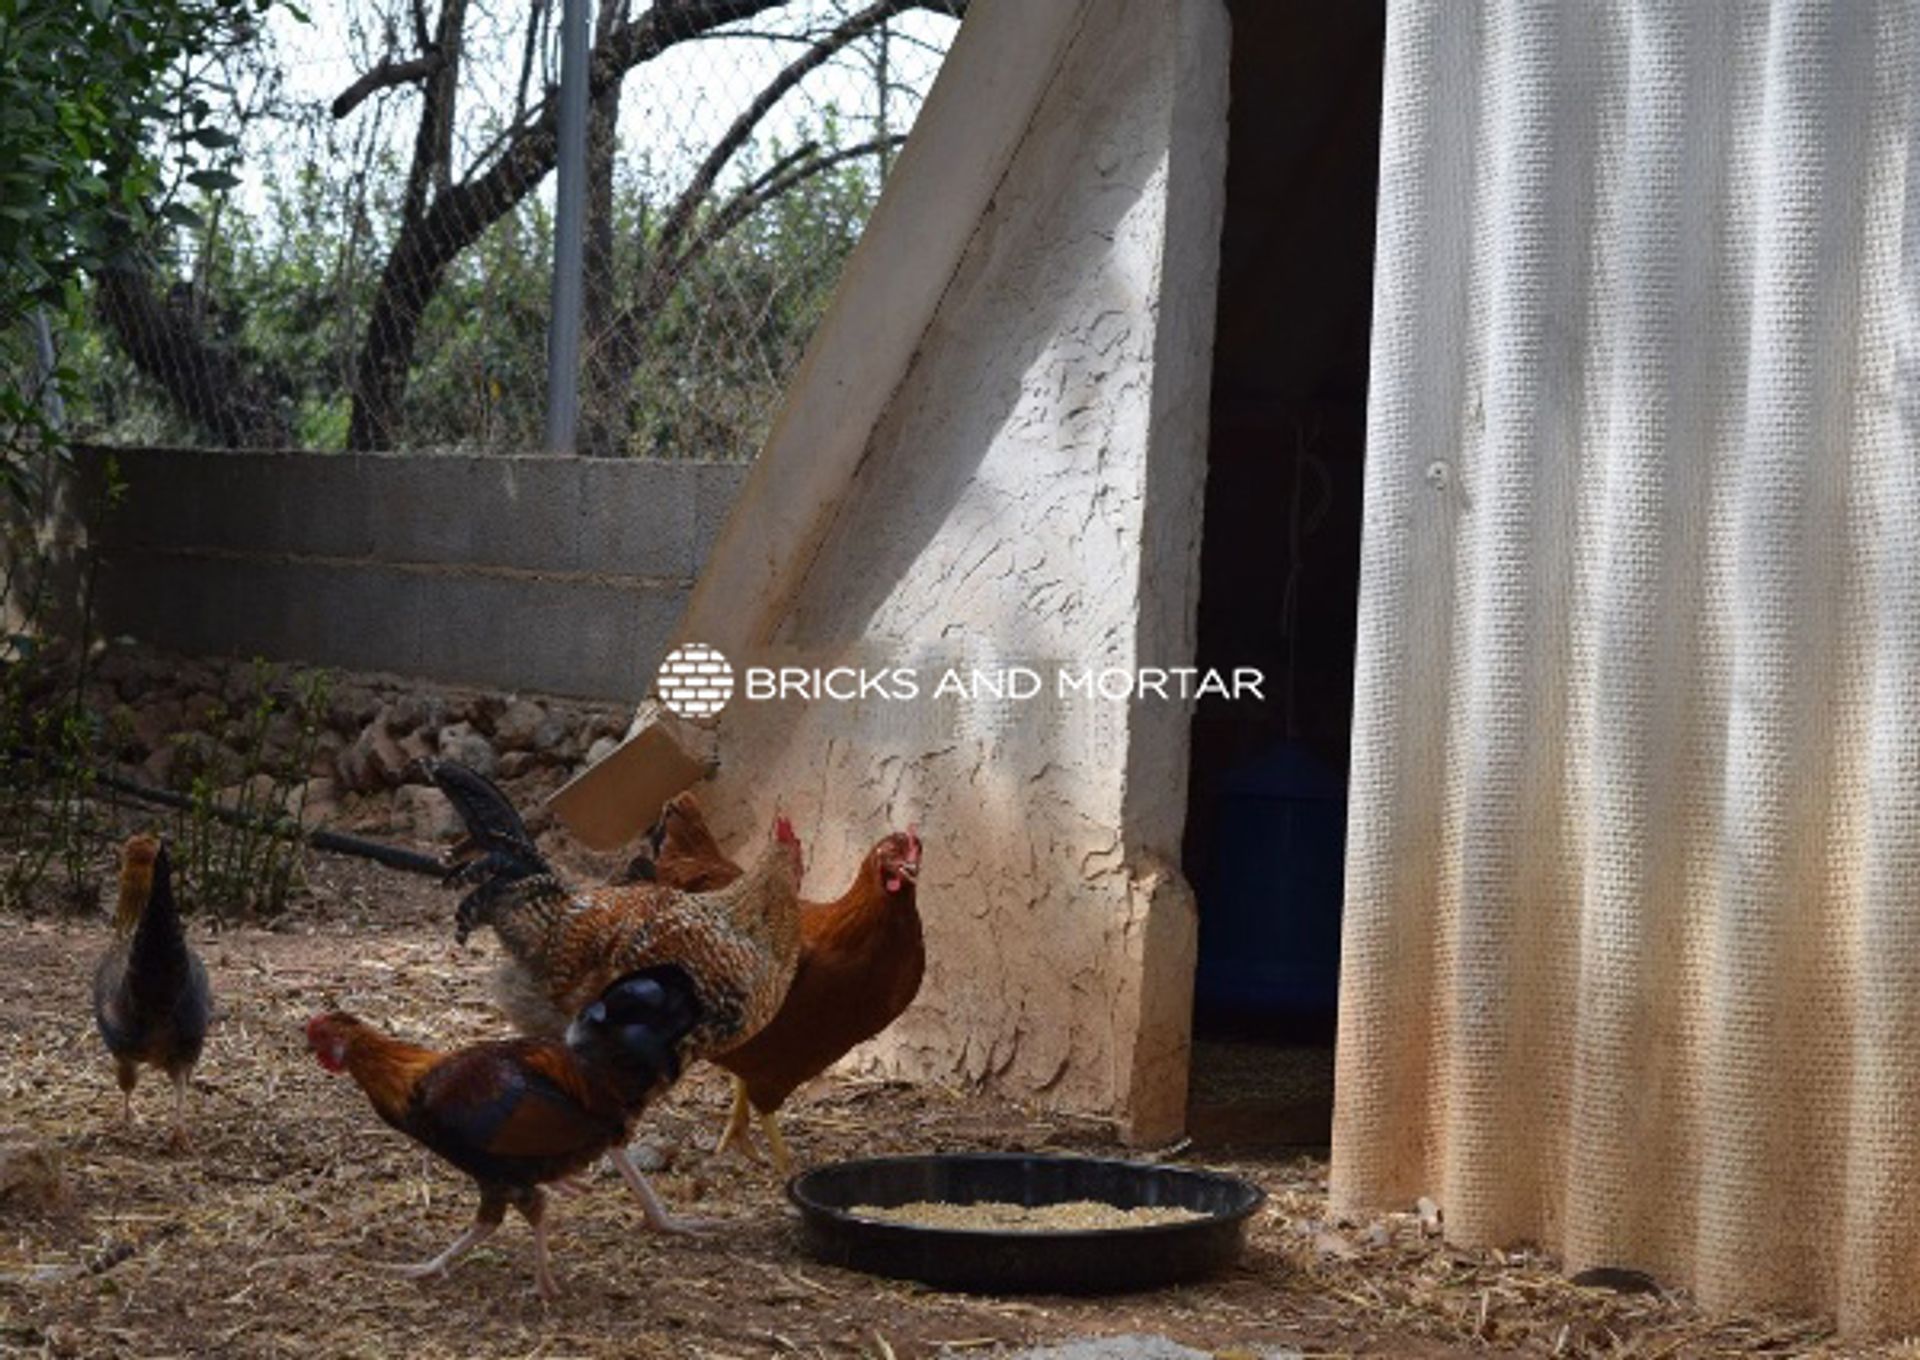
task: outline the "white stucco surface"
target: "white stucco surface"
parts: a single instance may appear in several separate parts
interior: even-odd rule
[[[1214,286],[1223,179],[1228,32],[1223,5],[1102,0],[1073,28],[904,373],[801,560],[764,573],[779,595],[718,597],[704,584],[680,636],[726,633],[741,664],[915,666],[925,688],[914,703],[735,702],[720,721],[717,808],[723,834],[753,837],[777,802],[811,839],[808,896],[836,894],[867,845],[891,827],[917,821],[928,844],[921,891],[930,971],[917,1005],[859,1060],[900,1074],[992,1081],[1078,1109],[1113,1112],[1141,1139],[1176,1131],[1183,1116],[1195,927],[1192,895],[1173,866],[1185,813],[1187,706],[1172,702],[934,700],[926,691],[945,667],[1186,665],[1192,658]],[[767,489],[793,482],[804,451],[770,447],[716,551],[710,574],[788,532]],[[1024,23],[1013,6],[980,4],[968,23]],[[789,404],[834,399],[801,377]],[[964,100],[931,101],[926,117],[967,115]],[[770,605],[776,613],[763,630],[742,621]]]

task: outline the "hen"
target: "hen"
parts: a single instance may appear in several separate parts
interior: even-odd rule
[[[640,1111],[679,1077],[687,1058],[686,1042],[703,1017],[695,987],[684,969],[664,964],[617,979],[572,1021],[564,1040],[526,1039],[482,1043],[446,1053],[395,1040],[343,1011],[316,1016],[307,1025],[308,1046],[326,1070],[349,1073],[381,1118],[473,1178],[482,1198],[473,1224],[443,1252],[426,1261],[396,1269],[418,1278],[444,1272],[498,1229],[508,1206],[518,1209],[533,1229],[535,1285],[544,1298],[556,1292],[548,1260],[544,1185],[575,1173],[626,1140]]]
[[[686,1046],[691,1057],[708,1057],[736,1046],[756,1032],[778,1009],[792,979],[798,956],[801,847],[787,818],[777,818],[769,845],[747,870],[718,891],[696,894],[660,884],[634,884],[575,890],[556,877],[508,800],[490,781],[451,761],[429,761],[425,772],[450,800],[466,827],[467,837],[454,848],[450,883],[475,885],[456,912],[456,937],[463,942],[478,927],[491,927],[507,954],[496,987],[501,1006],[518,1027],[530,1034],[549,1035],[614,976],[651,964],[671,962],[686,968],[701,1002],[702,1017]],[[644,1204],[653,1227],[674,1228],[623,1149],[613,1159]]]
[[[924,939],[916,899],[921,843],[915,829],[885,837],[870,850],[849,888],[836,901],[801,903],[799,962],[784,1002],[771,1020],[747,1041],[712,1058],[734,1075],[734,1102],[716,1152],[749,1138],[749,1109],[758,1118],[780,1175],[787,1175],[792,1163],[775,1114],[796,1087],[827,1069],[857,1045],[879,1034],[913,1002],[925,971]],[[670,800],[651,834],[651,869],[655,880],[665,885],[726,884],[742,872],[720,850],[691,791]]]
[[[156,837],[136,834],[124,846],[114,927],[115,939],[97,963],[93,981],[93,1009],[97,1028],[115,1061],[118,1083],[123,1094],[122,1120],[132,1121],[131,1098],[141,1064],[162,1068],[173,1082],[175,1094],[171,1142],[182,1150],[188,1143],[185,1115],[186,1086],[203,1048],[211,1016],[211,988],[205,966],[188,945],[171,887],[171,868],[167,851]]]

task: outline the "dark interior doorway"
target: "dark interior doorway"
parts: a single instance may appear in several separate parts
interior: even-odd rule
[[[1262,666],[1267,702],[1201,704],[1194,718],[1184,865],[1199,895],[1201,930],[1190,1125],[1197,1139],[1323,1144],[1328,1131],[1353,667],[1385,16],[1384,0],[1332,5],[1300,0],[1228,0],[1233,24],[1229,153],[1213,381],[1198,634],[1199,666]]]

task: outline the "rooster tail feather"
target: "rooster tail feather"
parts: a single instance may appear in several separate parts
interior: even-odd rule
[[[466,828],[466,841],[455,850],[456,861],[444,878],[449,886],[473,886],[456,908],[456,939],[463,943],[475,929],[491,920],[494,908],[510,885],[552,873],[517,811],[499,787],[472,769],[452,761],[425,759],[419,765],[428,778],[445,794]]]
[[[525,873],[544,873],[549,870],[524,822],[504,793],[487,778],[456,762],[428,758],[421,762],[422,771],[447,797],[461,819],[472,847],[494,862],[488,867],[496,872],[515,860]]]
[[[171,887],[170,857],[163,844],[154,855],[150,890],[131,943],[129,954],[129,973],[138,989],[143,980],[153,980],[164,986],[170,986],[187,972],[188,954],[181,918]]]

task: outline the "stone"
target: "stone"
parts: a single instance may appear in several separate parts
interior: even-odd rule
[[[314,749],[308,763],[307,773],[311,776],[331,776],[335,773],[339,756],[348,744],[345,738],[329,728],[324,728],[315,735]]]
[[[492,744],[467,721],[454,723],[441,729],[438,736],[438,755],[443,759],[460,763],[486,778],[493,778],[498,769],[499,757]]]
[[[630,724],[630,715],[622,711],[602,710],[590,715],[585,726],[586,735],[593,740],[611,737],[617,741],[623,738]]]
[[[180,659],[172,672],[172,688],[177,694],[187,695],[195,693],[217,693],[221,688],[221,678],[211,665],[197,660]]]
[[[381,700],[373,691],[362,685],[347,682],[338,684],[331,689],[328,700],[328,724],[336,730],[345,733],[358,733],[381,711]]]
[[[464,832],[463,824],[448,798],[437,788],[421,785],[409,785],[398,790],[394,796],[395,820],[421,840],[449,842],[459,838]]]
[[[617,749],[620,743],[619,738],[611,735],[603,735],[594,740],[585,755],[585,765],[592,766],[605,759]]]
[[[499,780],[506,781],[517,780],[537,767],[539,759],[533,752],[524,750],[511,750],[500,756],[497,764],[496,775]]]
[[[338,787],[333,779],[325,776],[317,776],[308,779],[296,789],[289,803],[289,809],[297,814],[302,826],[310,829],[334,820],[338,813]]]
[[[387,709],[387,723],[390,731],[398,735],[424,729],[430,733],[438,731],[448,721],[448,702],[440,692],[414,690],[400,695]]]
[[[343,788],[358,792],[367,792],[401,784],[409,760],[397,741],[377,720],[366,725],[356,739],[342,751],[336,763],[337,779]]]
[[[492,736],[497,747],[509,752],[532,750],[557,740],[559,732],[547,710],[534,700],[516,699],[495,719]]]
[[[241,761],[218,740],[206,732],[186,731],[170,736],[167,747],[171,758],[164,766],[163,784],[179,791],[189,790],[196,782],[204,782],[218,788],[234,782],[240,772]]]
[[[253,813],[270,815],[285,811],[284,793],[289,793],[268,774],[259,773],[222,789],[214,798],[216,805],[230,809],[245,808]]]
[[[207,732],[224,723],[228,715],[228,707],[218,695],[202,691],[191,694],[183,703],[180,724],[181,729],[202,732]]]
[[[154,786],[164,788],[171,787],[173,766],[177,757],[171,741],[151,752],[140,765],[141,779]]]
[[[133,648],[117,648],[106,651],[96,665],[95,674],[101,681],[114,687],[123,701],[136,703],[154,692],[165,689],[171,682],[172,677],[163,659]]]
[[[264,734],[262,755],[275,763],[282,762],[298,750],[304,739],[301,720],[295,713],[285,709],[281,709],[269,717]]]
[[[426,783],[426,777],[418,767],[418,762],[436,754],[437,748],[428,734],[428,729],[422,728],[406,734],[399,741],[399,747],[406,760],[403,776],[410,783]]]
[[[160,749],[172,735],[184,727],[184,707],[179,700],[170,696],[162,696],[140,705],[134,711],[132,721],[132,735],[143,749],[150,752]]]

